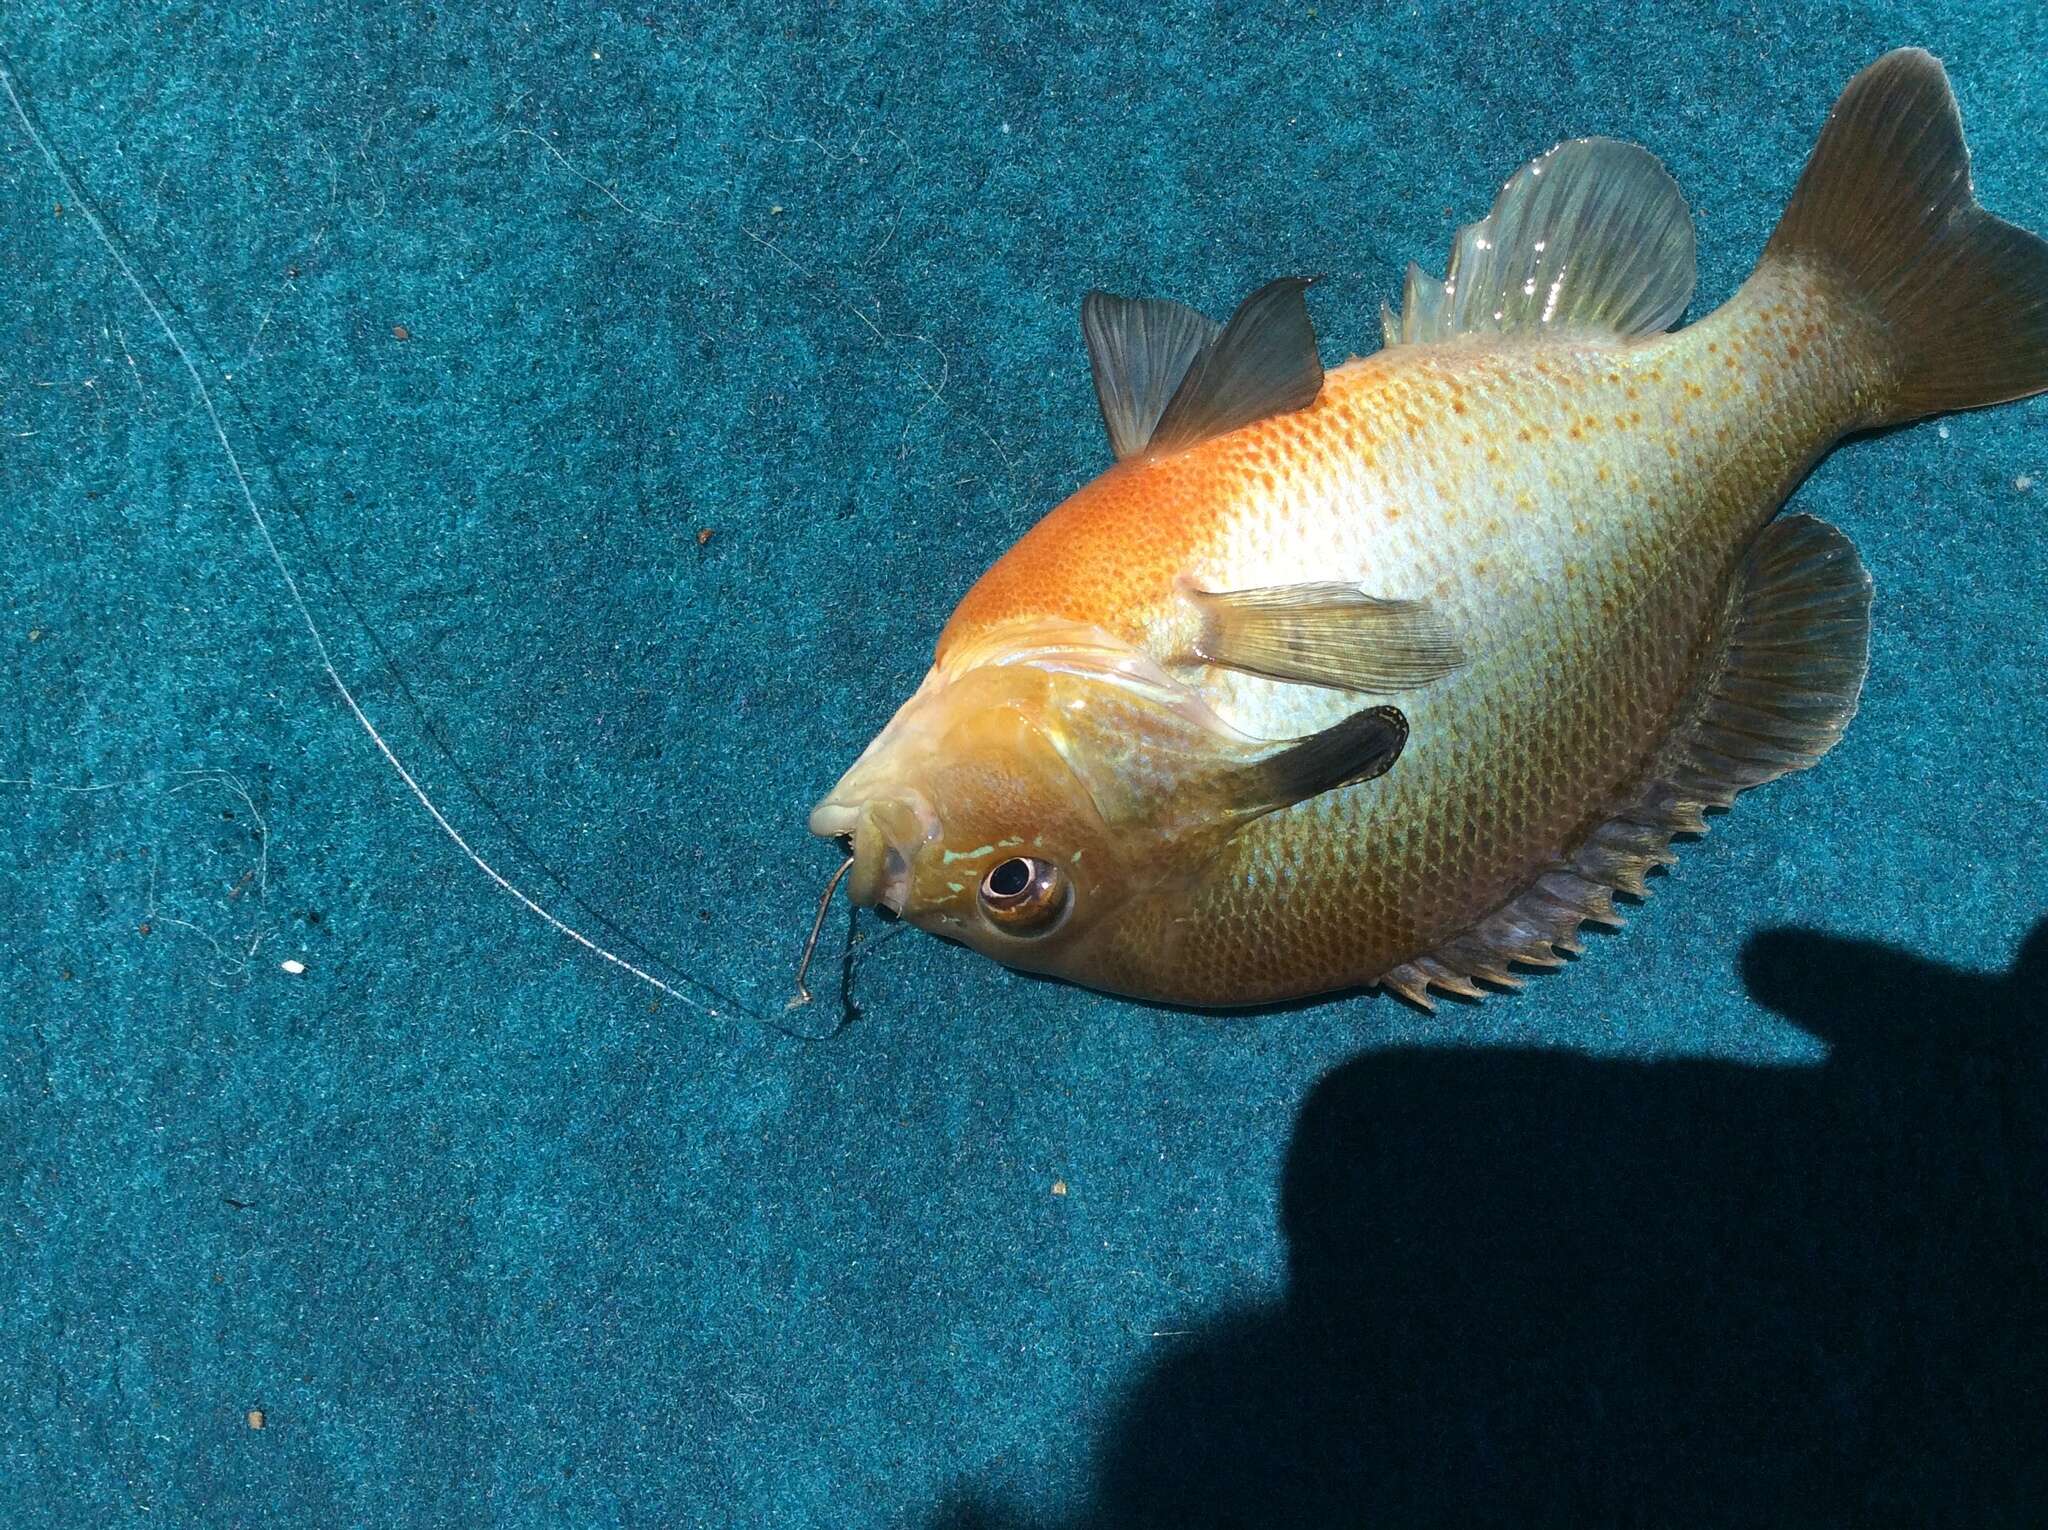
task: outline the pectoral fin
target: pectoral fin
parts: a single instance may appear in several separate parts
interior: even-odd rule
[[[1345,583],[1308,583],[1224,592],[1190,591],[1204,621],[1194,652],[1209,662],[1278,680],[1369,693],[1389,693],[1417,687],[1446,676],[1461,666],[1466,658],[1450,626],[1425,602],[1377,599]]]
[[[1394,707],[1364,709],[1317,733],[1286,744],[1262,758],[1232,769],[1223,785],[1226,799],[1238,823],[1349,785],[1371,780],[1390,770],[1405,746],[1409,731],[1405,716]]]

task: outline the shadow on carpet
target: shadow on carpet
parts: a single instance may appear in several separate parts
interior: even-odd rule
[[[1705,1060],[1646,1065],[1546,1052],[1415,1051],[1360,1057],[1322,1080],[1299,1115],[1282,1191],[1291,1273],[1285,1300],[1216,1318],[1140,1376],[1099,1445],[1083,1526],[1139,1527],[1530,1523],[2031,1522],[2048,1500],[2048,919],[2002,978],[1972,974],[1888,948],[1791,928],[1761,933],[1744,949],[1743,977],[1753,995],[1828,1044],[1828,1061],[1810,1069],[1762,1069]],[[965,1496],[937,1519],[950,1530],[1010,1525],[1004,1509]]]

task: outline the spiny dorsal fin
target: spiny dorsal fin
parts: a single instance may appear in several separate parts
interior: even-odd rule
[[[1714,662],[1634,793],[1561,863],[1469,930],[1382,976],[1379,984],[1429,1009],[1431,987],[1474,998],[1484,993],[1477,982],[1519,987],[1510,964],[1556,966],[1558,950],[1575,951],[1581,922],[1621,923],[1611,904],[1614,890],[1644,897],[1651,866],[1673,863],[1672,834],[1705,832],[1704,806],[1728,806],[1739,792],[1814,764],[1841,736],[1855,712],[1867,665],[1871,581],[1848,537],[1824,521],[1798,514],[1767,525],[1749,551],[1721,626]]]
[[[1439,282],[1411,263],[1402,314],[1383,309],[1386,344],[1429,343],[1471,335],[1513,332],[1621,336],[1649,335],[1669,328],[1683,314],[1695,281],[1695,240],[1689,213],[1676,185],[1652,154],[1637,146],[1602,137],[1567,141],[1527,164],[1504,184],[1487,217],[1459,230],[1445,279]]]
[[[1142,453],[1193,361],[1223,330],[1222,326],[1182,304],[1162,299],[1132,299],[1092,290],[1083,298],[1082,323],[1099,404],[1114,453],[1119,460]]]
[[[1323,374],[1303,294],[1310,281],[1283,277],[1247,297],[1227,325],[1219,326],[1185,306],[1163,300],[1133,300],[1093,291],[1083,301],[1083,322],[1098,398],[1112,446],[1119,460],[1147,452],[1174,453],[1272,415],[1306,408],[1320,392]]]
[[[1377,599],[1346,583],[1307,583],[1223,592],[1188,591],[1204,621],[1194,652],[1209,662],[1282,681],[1370,693],[1387,693],[1410,689],[1444,677],[1461,666],[1465,657],[1451,628],[1427,602]]]

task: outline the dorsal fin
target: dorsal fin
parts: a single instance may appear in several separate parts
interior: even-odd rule
[[[1386,344],[1429,343],[1471,335],[1513,332],[1621,336],[1649,335],[1669,328],[1684,312],[1695,281],[1695,244],[1691,218],[1677,187],[1654,156],[1638,146],[1602,137],[1563,143],[1522,167],[1504,184],[1486,218],[1459,230],[1445,279],[1439,282],[1411,263],[1401,315],[1382,309]]]
[[[1557,950],[1576,951],[1581,922],[1620,924],[1611,899],[1615,890],[1644,897],[1650,867],[1675,861],[1668,843],[1676,832],[1704,833],[1703,807],[1727,807],[1739,792],[1814,764],[1841,736],[1856,709],[1867,664],[1871,581],[1852,544],[1838,529],[1809,515],[1794,515],[1767,525],[1750,549],[1720,628],[1718,653],[1635,790],[1562,861],[1488,916],[1435,951],[1402,964],[1378,979],[1380,985],[1428,1008],[1431,986],[1468,997],[1481,997],[1480,983],[1519,987],[1512,965],[1557,966]]]
[[[1083,302],[1083,326],[1105,424],[1117,457],[1177,452],[1273,415],[1305,408],[1320,392],[1323,373],[1303,295],[1311,279],[1283,278],[1263,286],[1243,301],[1227,325],[1219,326],[1189,308],[1162,300],[1132,300],[1092,291]]]
[[[1083,298],[1082,321],[1098,401],[1114,453],[1119,460],[1142,453],[1195,357],[1221,333],[1224,327],[1192,309],[1170,300],[1125,298],[1092,290]]]

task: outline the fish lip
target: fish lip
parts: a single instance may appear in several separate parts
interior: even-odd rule
[[[808,830],[815,836],[831,839],[851,839],[859,820],[860,812],[858,807],[828,799],[815,805],[808,818]]]
[[[855,902],[888,909],[890,914],[899,917],[903,914],[909,899],[910,883],[910,862],[895,845],[884,843],[881,847],[881,865],[877,874],[869,879],[869,885],[862,886],[859,879],[860,857],[856,851],[856,881],[849,893]]]
[[[915,856],[939,834],[936,817],[920,795],[913,793],[894,793],[856,804],[829,798],[814,808],[808,823],[813,833],[847,842],[853,861],[848,887],[849,896],[856,905],[881,907],[900,917],[909,905]]]

